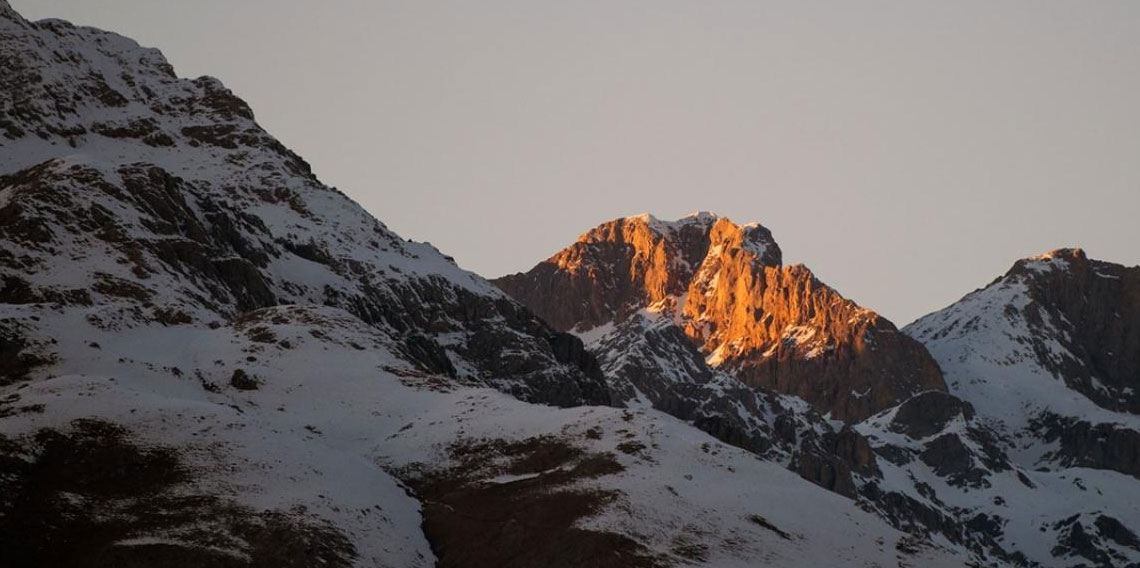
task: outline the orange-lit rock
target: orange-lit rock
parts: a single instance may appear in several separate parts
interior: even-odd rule
[[[845,298],[821,282],[803,265],[782,266],[781,252],[768,230],[758,225],[738,225],[727,219],[703,212],[675,222],[664,222],[647,215],[612,220],[582,235],[577,242],[525,273],[506,276],[494,282],[558,329],[584,331],[612,321],[620,322],[642,308],[668,313],[707,357],[709,364],[731,372],[746,383],[800,396],[837,420],[858,420],[894,405],[920,391],[946,389],[937,365],[921,344],[900,333],[891,322]]]

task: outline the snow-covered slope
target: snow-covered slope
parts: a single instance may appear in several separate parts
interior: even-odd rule
[[[125,427],[133,444],[174,448],[191,475],[168,491],[178,495],[208,495],[238,510],[287,512],[296,526],[317,525],[352,544],[343,566],[430,566],[434,555],[420,529],[420,508],[393,473],[427,495],[425,527],[432,531],[436,500],[455,508],[489,502],[501,485],[519,507],[544,507],[548,491],[597,501],[568,520],[575,529],[610,535],[641,565],[692,564],[751,566],[759,557],[776,566],[873,565],[958,566],[946,553],[917,544],[842,498],[818,489],[775,464],[722,444],[676,420],[653,411],[589,407],[561,410],[527,404],[489,389],[459,385],[420,372],[392,352],[390,338],[335,308],[289,306],[259,310],[219,328],[193,326],[108,331],[92,328],[75,315],[39,313],[54,320],[60,352],[77,354],[51,366],[52,374],[8,391],[2,424],[6,442],[6,459],[37,452],[46,431],[72,432],[76,419],[95,418]],[[177,546],[187,554],[253,557],[261,541],[238,528],[214,526],[210,520],[174,518],[170,521],[126,526],[121,539],[82,552],[115,555],[121,547]],[[559,540],[535,528],[529,535],[533,555],[568,553],[576,539]],[[465,526],[467,540],[509,541],[500,524]],[[95,447],[87,461],[95,473],[111,469]],[[201,530],[219,542],[201,551]],[[440,527],[432,544],[447,543],[447,527]],[[74,494],[114,509],[80,488]],[[239,369],[252,385],[231,381]],[[39,470],[53,473],[50,461]],[[444,546],[442,556],[458,553]]]
[[[944,368],[951,391],[975,405],[983,415],[995,417],[1010,431],[1024,430],[1043,414],[1070,416],[1135,428],[1140,426],[1140,416],[1126,411],[1140,388],[1140,371],[1128,367],[1129,359],[1140,358],[1137,348],[1137,293],[1140,289],[1140,269],[1089,260],[1080,250],[1066,249],[1019,261],[1007,274],[944,310],[923,317],[904,330],[925,343]],[[1063,285],[1062,293],[1076,295],[1077,312],[1066,307],[1053,290]],[[1097,361],[1112,357],[1122,369]],[[1103,309],[1105,321],[1089,321]],[[1108,351],[1103,356],[1094,350]]]
[[[993,433],[994,441],[1018,479],[1006,474],[987,477],[994,485],[950,501],[940,489],[938,495],[947,502],[968,503],[977,510],[1004,517],[1006,540],[1042,566],[1082,562],[1097,566],[1131,566],[1140,560],[1140,542],[1133,536],[1140,527],[1140,462],[1140,416],[1122,411],[1134,405],[1132,393],[1140,387],[1140,376],[1135,373],[1137,330],[1140,326],[1137,298],[1140,293],[1140,270],[1088,259],[1080,249],[1063,249],[1017,262],[1007,274],[943,310],[920,319],[903,330],[923,342],[940,363],[952,394],[969,403],[977,416],[970,421]],[[929,481],[925,475],[906,468],[900,473]]]
[[[670,416],[652,410],[573,405],[612,401],[597,364],[575,337],[558,333],[480,278],[464,271],[430,246],[404,241],[341,194],[315,180],[302,160],[258,127],[248,106],[213,79],[179,80],[159,53],[120,36],[59,21],[27,22],[0,0],[0,418],[0,565],[8,566],[754,566],[961,566],[962,554],[896,531],[852,502],[804,481],[778,464],[724,444]]]
[[[0,136],[0,215],[5,246],[0,257],[4,286],[0,299],[9,303],[56,302],[87,310],[106,327],[128,327],[150,321],[205,324],[256,308],[280,304],[320,304],[341,307],[401,338],[400,351],[426,369],[465,379],[487,381],[530,400],[566,405],[607,400],[600,377],[583,372],[577,361],[559,360],[557,345],[574,339],[555,332],[482,279],[461,269],[429,245],[405,241],[342,194],[313,178],[306,163],[258,126],[249,107],[213,78],[178,79],[159,52],[114,34],[57,21],[31,24],[11,14],[0,20],[0,53],[5,70],[0,98],[4,119]]]

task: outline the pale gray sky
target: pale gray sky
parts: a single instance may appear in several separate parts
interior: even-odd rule
[[[1015,259],[1062,246],[1081,245],[1095,258],[1140,264],[1140,1],[748,1],[604,0],[545,1],[195,0],[10,0],[28,18],[58,17],[115,31],[162,49],[182,76],[215,75],[251,104],[263,125],[310,161],[323,181],[341,188],[404,237],[431,241],[465,267],[490,277],[529,268],[602,220],[645,211],[670,219],[701,208],[770,227],[790,262],[803,262],[845,295],[901,323],[944,306],[1003,272]]]

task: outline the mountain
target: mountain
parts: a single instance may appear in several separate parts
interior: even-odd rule
[[[922,390],[946,390],[938,366],[919,343],[900,333],[891,322],[845,298],[821,282],[803,265],[783,266],[781,251],[768,230],[758,224],[740,225],[704,211],[674,222],[663,222],[648,214],[612,220],[585,233],[573,244],[526,272],[497,279],[494,283],[559,329],[586,332],[621,323],[640,310],[669,314],[711,364],[750,385],[800,397],[834,419],[856,421],[893,406]]]
[[[906,331],[925,342],[952,369],[957,383],[978,379],[975,385],[961,391],[978,405],[1012,397],[1027,411],[1010,414],[1013,427],[1032,417],[1049,398],[1042,395],[1045,388],[1061,388],[1078,392],[1077,400],[1114,413],[1140,414],[1140,394],[1136,380],[1140,375],[1140,269],[1089,259],[1081,249],[1060,249],[1043,255],[1018,261],[1003,277],[945,310],[918,320]],[[1021,374],[1033,373],[1056,380],[1035,380],[1010,393],[1011,386],[1004,386],[1001,396],[991,390],[995,381],[985,381],[985,376],[1001,366],[1016,367]],[[979,352],[979,337],[983,335],[992,342],[991,352]],[[1097,408],[1075,408],[1073,413],[1098,414]],[[1001,353],[1007,360],[996,361],[993,352]]]
[[[214,78],[180,79],[160,53],[118,35],[57,20],[29,22],[0,0],[0,325],[0,531],[8,537],[0,555],[3,566],[731,566],[770,565],[961,566],[970,552],[952,543],[902,532],[848,498],[821,489],[787,470],[787,459],[811,462],[802,468],[828,472],[826,459],[792,458],[794,448],[852,449],[853,429],[841,436],[801,401],[722,383],[759,410],[744,427],[788,433],[776,413],[795,422],[790,440],[774,443],[770,458],[726,444],[663,412],[629,404],[584,344],[428,245],[403,240],[341,193],[317,180],[304,161],[257,125],[250,107]],[[698,410],[710,423],[728,414],[714,404]],[[816,427],[816,442],[794,442]]]
[[[1027,457],[1043,464],[1107,469],[1140,478],[1140,419],[1136,393],[1140,388],[1140,269],[1089,259],[1081,249],[1061,249],[1017,262],[1005,275],[945,310],[923,317],[905,330],[927,344],[946,370],[951,391],[994,418],[996,427],[1009,436],[1038,442]],[[1037,445],[1050,449],[1040,456]]]
[[[985,426],[997,436],[1011,464],[1025,470],[1025,485],[1051,495],[1027,499],[1022,514],[1039,516],[1032,526],[1056,538],[1040,546],[1054,557],[1075,565],[1106,566],[1137,566],[1140,541],[1135,536],[1140,526],[1140,500],[1135,499],[1140,449],[1140,419],[1137,415],[1134,393],[1140,386],[1138,331],[1140,327],[1140,269],[1091,259],[1080,249],[1060,249],[1016,262],[1006,274],[947,308],[920,319],[903,330],[925,344],[943,369],[950,393],[969,403]],[[1016,506],[1003,492],[1003,506]]]
[[[780,251],[769,232],[756,225],[742,226],[703,212],[671,223],[645,215],[605,223],[530,271],[498,279],[495,283],[558,327],[578,334],[597,358],[616,398],[633,407],[659,409],[738,447],[783,466],[821,487],[852,499],[894,526],[927,541],[945,542],[985,566],[1134,566],[1140,559],[1135,475],[1134,416],[1108,410],[1125,404],[1137,377],[1129,374],[1138,315],[1135,311],[1135,269],[1086,260],[1080,252],[1064,251],[1018,262],[1006,277],[899,332],[892,325],[816,281],[804,267],[781,267]],[[752,369],[765,364],[789,382],[757,381]],[[828,395],[847,389],[863,406]],[[883,362],[878,374],[861,362],[868,360]],[[795,374],[802,368],[817,369],[808,375]]]
[[[7,73],[0,103],[6,109],[0,166],[7,191],[0,208],[5,286],[0,300],[14,305],[47,302],[98,308],[101,325],[123,327],[157,318],[172,323],[204,323],[279,304],[333,305],[401,336],[399,349],[426,371],[495,384],[530,400],[567,405],[607,401],[599,376],[588,377],[589,364],[558,357],[573,352],[574,339],[556,332],[430,246],[402,240],[341,193],[316,181],[307,164],[258,126],[249,107],[213,78],[179,80],[159,53],[117,36],[56,21],[33,24],[9,17],[0,48]],[[48,269],[64,258],[67,271]]]

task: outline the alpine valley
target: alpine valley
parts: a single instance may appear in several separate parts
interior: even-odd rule
[[[338,190],[321,184],[306,162],[259,126],[250,107],[214,78],[180,79],[160,53],[115,34],[58,20],[28,21],[0,2],[0,566],[187,567],[746,567],[1140,567],[1140,269],[1090,259],[1079,249],[1064,249],[1017,261],[1005,276],[902,329],[823,284],[803,265],[787,266],[770,231],[706,212],[667,222],[646,214],[605,222],[529,271],[488,282],[429,245],[404,240]]]

